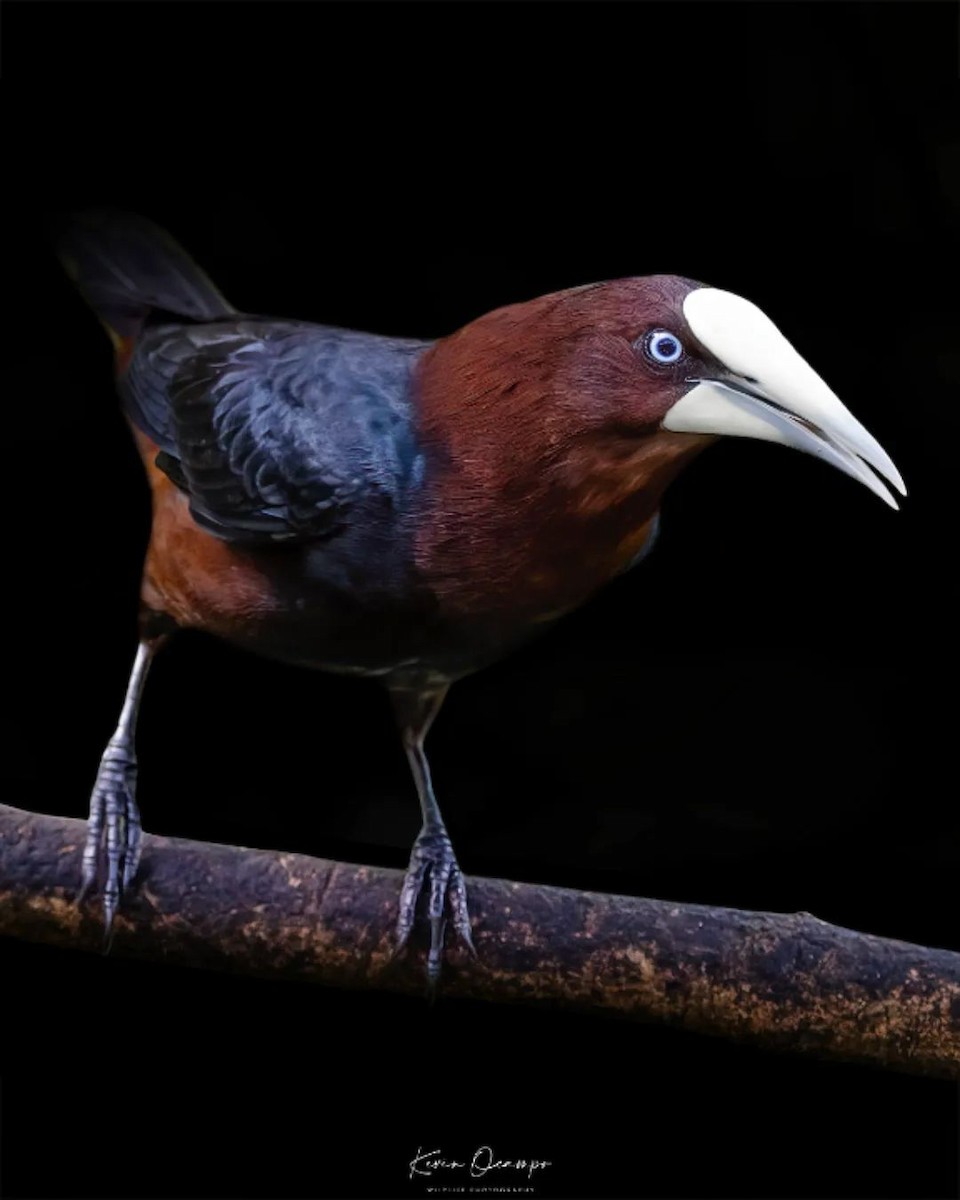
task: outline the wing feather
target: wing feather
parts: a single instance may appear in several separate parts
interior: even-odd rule
[[[147,332],[133,359],[122,388],[132,419],[160,448],[157,464],[188,494],[194,519],[219,536],[232,540],[314,540],[335,536],[359,501],[372,497],[393,505],[418,472],[416,445],[411,423],[409,391],[412,367],[428,343],[389,339],[293,323],[241,320],[226,326],[163,326]]]

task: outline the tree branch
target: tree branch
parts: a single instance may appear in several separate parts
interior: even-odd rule
[[[866,935],[824,923],[808,914],[758,913],[476,878],[469,880],[478,963],[454,948],[441,985],[445,994],[503,1002],[537,1002],[664,1023],[775,1048],[885,1066],[909,1072],[960,1080],[960,954]],[[138,887],[118,916],[112,953],[205,968],[309,980],[340,987],[419,992],[425,984],[418,954],[391,962],[391,944],[401,873],[396,870],[147,835]],[[96,904],[75,905],[85,823],[0,806],[0,935],[98,952],[102,939]]]

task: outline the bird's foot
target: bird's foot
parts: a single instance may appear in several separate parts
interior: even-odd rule
[[[104,752],[91,798],[86,840],[82,860],[82,883],[78,898],[81,902],[99,880],[101,885],[105,950],[109,948],[115,916],[123,895],[134,879],[140,859],[141,821],[135,797],[137,769],[136,758],[131,746],[123,741],[111,740]]]
[[[401,890],[397,928],[395,955],[399,955],[406,945],[415,922],[418,898],[425,893],[427,914],[430,924],[430,946],[427,958],[427,978],[429,991],[434,991],[440,975],[445,939],[447,903],[455,931],[472,955],[477,956],[472,939],[465,884],[448,835],[443,827],[424,825],[414,844],[410,860]]]

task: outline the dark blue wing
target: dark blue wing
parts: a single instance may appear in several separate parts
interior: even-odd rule
[[[200,326],[164,326],[145,332],[122,386],[133,421],[159,445],[158,465],[189,495],[192,514],[199,523],[225,539],[251,541],[311,540],[335,535],[358,502],[398,506],[417,469],[417,450],[408,409],[410,372],[428,343],[391,339],[303,324],[248,319]]]

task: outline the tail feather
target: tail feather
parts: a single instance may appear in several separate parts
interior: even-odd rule
[[[57,239],[57,252],[63,267],[106,328],[118,350],[136,337],[152,309],[203,322],[231,317],[237,313],[198,266],[168,234],[147,219],[122,212],[99,210],[70,216]]]

